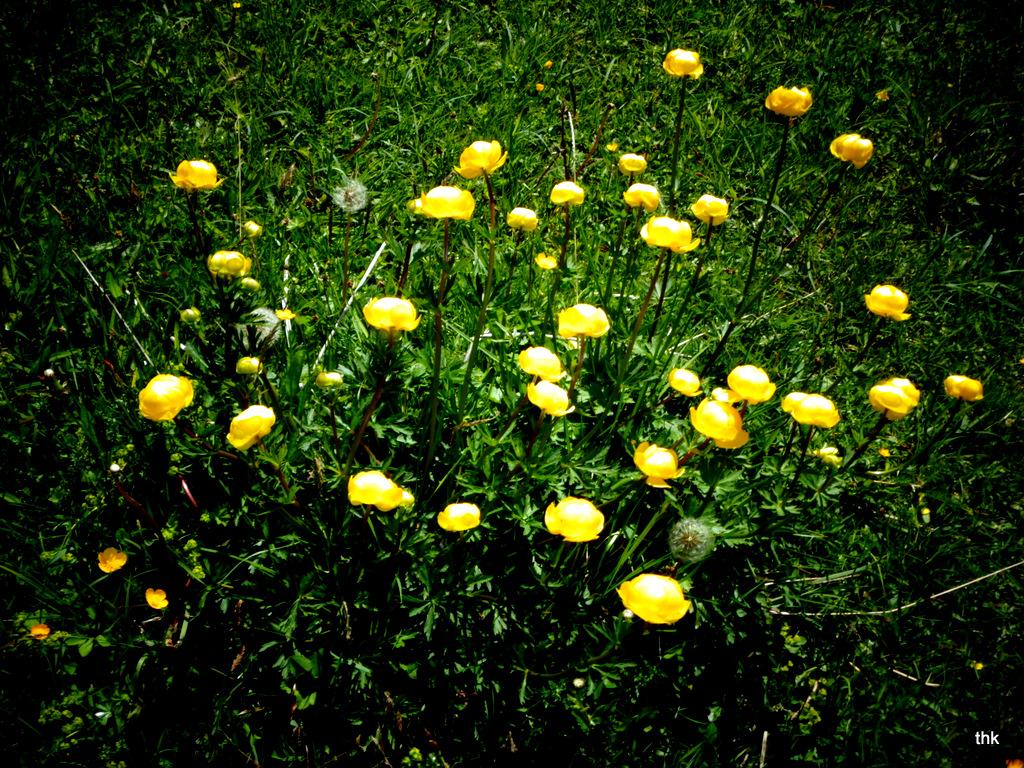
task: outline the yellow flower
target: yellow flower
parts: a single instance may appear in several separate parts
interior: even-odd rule
[[[830,151],[833,156],[842,161],[851,161],[858,170],[863,167],[873,155],[873,143],[868,139],[861,138],[858,134],[844,134],[835,139],[830,146]]]
[[[726,200],[706,194],[699,198],[697,202],[691,206],[691,212],[701,221],[715,226],[719,226],[726,220],[729,210],[729,205]]]
[[[413,215],[420,215],[424,214],[422,201],[419,197],[411,200],[409,200],[406,204],[407,211]]]
[[[681,619],[690,609],[692,602],[686,599],[681,586],[675,579],[667,576],[652,574],[643,574],[625,582],[618,588],[617,592],[626,608],[645,621],[656,624],[671,624]]]
[[[884,448],[879,448],[878,450],[878,454],[883,457],[890,457],[891,453],[888,449]]]
[[[415,329],[420,323],[422,316],[417,314],[415,307],[408,300],[390,297],[385,297],[373,300],[363,308],[364,317],[369,325],[384,331],[410,331]]]
[[[671,248],[673,252],[680,253],[691,251],[700,245],[700,239],[692,239],[692,232],[688,223],[680,222],[668,217],[652,217],[641,229],[641,236],[649,246]]]
[[[261,283],[257,280],[251,277],[244,277],[240,282],[240,287],[249,292],[255,292],[259,291],[261,287]]]
[[[438,186],[421,195],[420,201],[423,214],[430,218],[454,218],[462,220],[469,220],[472,216],[475,206],[475,201],[469,191],[447,186]]]
[[[236,364],[236,373],[243,374],[258,374],[261,368],[261,363],[258,357],[241,357]]]
[[[264,228],[254,221],[250,220],[244,223],[242,229],[245,236],[249,238],[257,238],[261,236]]]
[[[546,69],[551,69],[553,65],[553,61],[549,60],[542,65]]]
[[[890,97],[887,88],[875,93],[877,99],[880,101],[888,101]],[[1023,764],[1021,768],[1024,768]]]
[[[193,323],[198,322],[201,317],[201,314],[199,309],[194,306],[180,311],[180,318],[182,322],[189,323]]]
[[[727,379],[730,389],[739,394],[741,398],[752,404],[763,402],[771,398],[776,390],[775,384],[771,383],[767,374],[764,370],[751,365],[741,365],[731,371]]]
[[[246,450],[250,448],[261,438],[269,434],[275,423],[276,417],[273,410],[264,406],[253,405],[243,411],[232,419],[227,438],[230,444],[238,450]]]
[[[34,638],[40,640],[44,639],[49,636],[51,630],[48,625],[40,623],[32,626],[29,630],[30,635]]]
[[[876,384],[869,392],[869,403],[878,411],[884,413],[889,420],[896,420],[904,418],[919,402],[920,392],[909,380],[902,378],[891,378]]]
[[[574,182],[570,181],[563,181],[554,186],[550,196],[551,202],[557,205],[578,205],[582,204],[586,192]]]
[[[530,232],[535,231],[539,224],[537,215],[533,210],[522,207],[516,207],[510,213],[507,218],[507,223],[510,228]]]
[[[1018,758],[1013,759],[1006,759],[1006,768],[1024,768],[1024,761]]]
[[[962,399],[968,402],[975,402],[983,399],[983,386],[980,381],[966,377],[957,375],[951,375],[945,379],[944,383],[946,394],[951,397]]]
[[[327,389],[340,388],[343,384],[343,378],[341,373],[335,372],[322,372],[318,374],[315,382],[317,387]]]
[[[978,670],[979,670],[983,669],[984,665],[983,663],[979,662],[973,662],[971,665],[973,669]]]
[[[647,162],[644,157],[636,154],[623,154],[618,162],[618,169],[624,175],[636,175],[641,174],[647,169]]]
[[[220,185],[225,180],[217,181],[217,171],[215,166],[208,162],[199,160],[183,161],[178,165],[176,174],[169,174],[174,185],[190,192],[200,189],[213,189]]]
[[[99,555],[99,566],[100,570],[106,573],[112,573],[123,567],[127,561],[127,554],[119,551],[116,548],[110,547],[102,551]]]
[[[819,459],[827,466],[833,469],[839,468],[842,464],[842,459],[837,448],[832,446],[826,446],[810,452],[810,455]]]
[[[698,53],[677,49],[668,53],[663,62],[663,69],[670,75],[676,77],[689,76],[697,80],[704,72]]]
[[[542,269],[549,270],[557,268],[558,264],[557,259],[550,257],[545,253],[542,252],[537,255],[534,262]]]
[[[749,434],[743,430],[742,418],[738,411],[729,403],[712,399],[705,399],[695,408],[690,407],[690,417],[691,423],[695,430],[707,437],[713,439],[718,447],[727,448],[738,448],[745,444],[749,438]]]
[[[713,400],[733,404],[744,400],[743,396],[731,389],[716,387],[712,390],[711,399]]]
[[[791,117],[798,117],[804,115],[812,105],[812,98],[809,89],[778,87],[771,92],[764,103],[766,108],[780,115]]]
[[[834,427],[840,421],[840,416],[836,407],[830,399],[818,394],[807,394],[799,392],[789,393],[783,400],[782,405],[784,412],[789,413],[798,423],[828,428]]]
[[[281,309],[279,310],[275,310],[275,313],[278,318],[283,321],[295,319],[297,317],[294,312],[289,309]]]
[[[466,179],[474,179],[485,173],[489,175],[504,165],[508,156],[507,152],[503,153],[500,143],[496,141],[478,141],[473,143],[461,153],[459,166],[454,169],[459,175]]]
[[[529,384],[527,393],[529,401],[538,407],[545,413],[552,416],[563,416],[574,411],[574,407],[569,406],[568,393],[561,387],[551,382],[543,380],[536,383]]]
[[[587,304],[579,304],[558,312],[558,332],[563,337],[568,338],[580,335],[594,337],[600,337],[606,334],[610,329],[609,321],[604,310]]]
[[[437,521],[442,529],[455,532],[468,530],[476,527],[480,524],[481,510],[477,505],[468,503],[449,504],[438,516]]]
[[[681,393],[687,396],[697,396],[702,394],[701,383],[698,375],[688,369],[676,368],[669,373],[669,383],[672,388]]]
[[[544,84],[540,83],[535,84],[535,88],[538,93],[543,91],[545,88]]]
[[[167,607],[169,603],[165,590],[158,589],[148,588],[145,594],[147,602],[153,609],[163,609]]]
[[[905,313],[909,302],[908,296],[904,292],[892,285],[877,285],[872,289],[871,293],[864,296],[867,307],[872,313],[899,321],[903,321],[910,318],[910,314]]]
[[[156,421],[169,421],[174,419],[182,409],[192,404],[194,393],[192,384],[188,379],[166,374],[160,374],[151,379],[144,389],[139,392],[139,408],[143,417]]]
[[[400,506],[405,507],[414,504],[414,498],[409,492],[401,488],[381,472],[375,470],[357,473],[348,480],[348,495],[350,503],[354,505],[369,504],[384,512],[390,511]]]
[[[634,455],[634,463],[646,476],[646,483],[652,487],[665,488],[671,487],[665,481],[679,477],[682,473],[678,466],[678,455],[675,450],[662,448],[654,444],[643,442],[638,447]]]
[[[546,510],[544,520],[547,530],[554,535],[562,535],[566,541],[575,542],[591,541],[597,539],[604,526],[604,516],[591,502],[581,498],[567,497],[557,504],[551,503]]]
[[[654,212],[660,206],[660,193],[655,187],[646,184],[636,183],[628,188],[623,194],[624,201],[632,208],[636,208],[642,205],[647,212]]]
[[[243,277],[251,270],[252,260],[237,251],[219,251],[209,256],[207,262],[208,270],[213,274],[228,277]]]
[[[528,374],[540,377],[543,381],[553,382],[561,379],[566,375],[558,358],[553,352],[543,347],[532,347],[523,350],[518,357],[518,362],[521,368]]]
[[[605,148],[608,152],[614,152],[618,150],[619,146],[617,143],[608,143]]]

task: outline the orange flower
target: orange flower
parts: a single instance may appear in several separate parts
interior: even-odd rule
[[[148,604],[155,609],[165,609],[169,604],[165,590],[148,588],[146,592],[146,599]]]
[[[48,625],[40,623],[32,626],[29,630],[30,633],[33,638],[40,640],[44,639],[49,636],[51,630]]]

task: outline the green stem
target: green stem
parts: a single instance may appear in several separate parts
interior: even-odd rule
[[[437,441],[437,420],[439,401],[440,371],[442,354],[443,330],[442,309],[448,273],[448,268],[450,240],[450,218],[445,218],[444,223],[444,240],[442,260],[442,274],[437,297],[437,310],[435,314],[435,338],[434,361],[429,401],[428,434],[428,447],[422,474],[424,487],[428,481],[429,469],[433,462]]]
[[[674,219],[676,200],[676,195],[679,175],[678,172],[679,168],[678,164],[682,117],[683,117],[685,107],[686,79],[683,77],[680,86],[681,91],[679,105],[676,116],[673,139],[672,162],[671,160],[672,174],[670,188],[670,196],[668,216]]]

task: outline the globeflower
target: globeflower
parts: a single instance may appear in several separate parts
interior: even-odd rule
[[[561,387],[549,381],[541,380],[540,382],[528,384],[527,396],[530,402],[538,407],[546,414],[553,416],[563,416],[575,410],[569,403],[568,393]]]
[[[559,205],[575,206],[582,204],[585,195],[585,191],[573,181],[564,181],[555,185],[552,190],[550,197],[552,203]]]
[[[699,376],[690,370],[680,368],[676,368],[669,373],[669,383],[672,388],[684,395],[694,397],[702,394],[701,384]]]
[[[908,319],[912,316],[904,311],[908,308],[909,298],[903,291],[891,285],[875,285],[870,294],[864,295],[867,307],[872,313],[900,321]]]
[[[618,170],[624,175],[638,175],[643,173],[647,167],[647,161],[643,156],[635,154],[623,154],[618,161]]]
[[[199,321],[201,317],[201,314],[199,309],[193,306],[180,311],[180,318],[183,323],[195,323]]]
[[[781,409],[790,414],[798,423],[811,425],[826,428],[834,427],[840,420],[840,414],[832,401],[819,394],[807,394],[799,392],[789,393],[783,400]]]
[[[551,503],[545,511],[544,523],[548,531],[555,535],[562,535],[567,542],[584,542],[597,539],[604,526],[604,515],[588,500],[568,496],[557,504]]]
[[[236,364],[236,373],[243,374],[256,374],[260,372],[261,368],[261,363],[258,357],[241,357]]]
[[[519,353],[518,362],[523,371],[531,375],[537,376],[545,381],[552,382],[559,380],[566,375],[558,358],[553,352],[543,347],[530,347]]]
[[[335,389],[343,386],[343,377],[341,373],[335,372],[331,372],[322,371],[318,375],[315,381],[316,386],[323,389]]]
[[[174,185],[189,192],[193,192],[200,189],[213,189],[222,184],[224,180],[217,181],[217,168],[211,163],[199,160],[183,161],[178,165],[176,174],[169,174]]]
[[[868,139],[861,138],[858,134],[843,134],[830,143],[830,153],[839,160],[852,162],[857,169],[862,168],[873,155],[873,143]]]
[[[677,49],[668,53],[663,62],[663,69],[670,75],[676,77],[689,76],[697,80],[704,72],[698,53]]]
[[[446,186],[440,186],[432,189],[428,192],[422,194],[420,200],[422,213],[430,218],[453,218],[463,220],[469,220],[472,216],[475,206],[475,202],[470,191]]]
[[[522,207],[515,207],[509,214],[507,218],[507,223],[510,228],[527,232],[535,231],[538,227],[539,222],[537,214],[533,210]]]
[[[690,407],[690,415],[691,423],[694,429],[708,438],[713,439],[718,447],[731,449],[740,447],[748,441],[749,435],[743,428],[741,415],[730,403],[711,399],[705,399],[695,408]]]
[[[951,375],[945,379],[944,383],[946,394],[951,397],[962,399],[968,402],[975,402],[983,399],[983,386],[980,381],[966,377],[957,375]]]
[[[604,310],[587,304],[578,304],[558,312],[558,331],[561,336],[568,338],[580,335],[594,337],[604,336],[610,329],[609,320]]]
[[[227,438],[230,444],[238,450],[246,450],[250,448],[260,439],[269,434],[276,421],[276,416],[270,408],[259,405],[253,405],[241,412],[232,419]]]
[[[692,232],[688,223],[677,221],[668,217],[652,217],[641,229],[640,235],[649,246],[671,248],[673,252],[678,253],[691,251],[700,245],[700,239],[692,239]]]
[[[218,251],[207,258],[207,266],[211,274],[227,277],[243,277],[251,270],[252,260],[237,251]]]
[[[645,621],[656,624],[672,624],[682,618],[690,609],[692,602],[686,599],[681,586],[676,580],[670,577],[656,574],[641,574],[635,578],[625,582],[618,588],[617,592],[626,608]]]
[[[476,527],[480,524],[481,510],[477,505],[468,503],[449,504],[438,516],[437,521],[442,529],[455,532],[468,530]]]
[[[843,460],[837,448],[833,446],[825,446],[819,449],[810,451],[809,455],[819,459],[823,463],[831,469],[838,469],[842,464]]]
[[[877,411],[882,412],[890,420],[896,420],[901,419],[908,415],[911,410],[917,406],[920,398],[920,392],[909,380],[902,378],[892,378],[880,382],[869,390],[869,402]]]
[[[764,370],[751,365],[742,365],[733,369],[727,379],[730,389],[739,394],[741,398],[752,404],[763,402],[771,398],[776,390],[775,384],[771,383],[767,374]]]
[[[666,481],[679,477],[682,473],[678,466],[678,455],[675,450],[662,448],[654,444],[643,442],[637,448],[634,455],[634,463],[646,477],[647,484],[653,487],[662,488],[670,487]]]
[[[400,506],[404,507],[411,506],[414,502],[414,497],[407,491],[396,484],[381,472],[374,470],[357,473],[349,479],[347,488],[349,500],[352,505],[368,504],[376,507],[379,511],[388,512]]]
[[[468,180],[478,178],[483,172],[489,175],[504,165],[508,155],[506,151],[503,155],[500,143],[496,141],[475,141],[461,153],[459,166],[454,169],[459,175]]]
[[[166,593],[163,589],[158,589],[148,588],[145,594],[147,602],[153,609],[163,609],[167,607],[169,603]]]
[[[144,389],[139,392],[139,409],[142,416],[148,419],[156,421],[169,421],[174,419],[183,408],[191,405],[194,395],[192,383],[188,379],[168,374],[160,374],[151,379]]]
[[[110,547],[103,550],[99,555],[99,569],[105,573],[112,573],[123,567],[127,561],[127,554],[119,551],[116,548]]]
[[[624,201],[631,207],[636,208],[642,206],[645,210],[650,213],[658,209],[660,202],[660,193],[656,188],[647,184],[634,183],[623,194]]]
[[[705,223],[715,226],[721,225],[727,218],[729,211],[729,205],[726,200],[706,194],[697,199],[699,200],[691,206],[691,211],[695,217]]]
[[[249,220],[244,223],[242,227],[242,231],[245,237],[250,238],[259,238],[263,233],[263,227],[253,220]]]
[[[385,297],[373,300],[363,308],[364,317],[369,325],[384,331],[410,331],[415,329],[420,323],[422,316],[417,314],[416,309],[410,301],[401,298]]]
[[[790,117],[798,117],[804,115],[812,105],[812,98],[809,89],[778,87],[771,92],[765,102],[765,107],[777,114]]]

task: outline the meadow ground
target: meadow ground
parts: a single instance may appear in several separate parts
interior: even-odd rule
[[[3,61],[0,382],[2,489],[0,751],[4,765],[533,765],[541,758],[574,766],[844,765],[1024,766],[1022,598],[1022,227],[1024,12],[932,2],[512,2],[190,2],[98,4],[55,0],[0,19]]]

